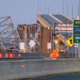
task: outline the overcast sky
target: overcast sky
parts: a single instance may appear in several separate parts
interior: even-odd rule
[[[38,0],[0,0],[0,17],[11,16],[13,22],[16,27],[17,27],[17,24],[32,24],[34,21],[36,24],[37,18],[36,14],[38,14],[38,9],[39,9],[39,13],[40,13],[44,14],[44,10],[46,15],[47,13],[48,15],[48,5],[49,7],[49,13],[52,14],[58,14],[59,11],[59,14],[63,14],[63,0],[39,0],[39,8],[38,7]],[[72,18],[72,3],[73,5],[73,15],[75,15],[75,19],[77,18],[78,14],[78,12],[79,0],[64,0],[64,15],[67,15],[67,1],[68,3],[68,17],[71,18]],[[44,9],[44,4],[45,5],[45,11]],[[42,4],[42,8],[41,6]]]

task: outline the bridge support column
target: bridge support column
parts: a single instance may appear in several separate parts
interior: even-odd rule
[[[24,24],[23,31],[23,39],[25,46],[24,44],[25,47],[23,51],[25,54],[27,51],[27,29],[25,25]]]

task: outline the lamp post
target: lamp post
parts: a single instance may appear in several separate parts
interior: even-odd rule
[[[64,13],[64,0],[63,1],[63,15]]]
[[[68,16],[68,2],[66,0],[67,4],[67,18]]]
[[[44,6],[44,15],[45,13],[45,9],[46,3]]]
[[[38,1],[38,15],[39,13],[39,0]]]
[[[48,15],[49,13],[49,5],[48,7]]]
[[[42,1],[41,3],[41,14],[42,12]]]
[[[58,16],[59,14],[60,10],[59,12],[58,10]]]
[[[50,28],[51,34],[51,52],[55,49],[55,45],[53,40],[56,38],[54,37],[60,33],[55,33],[55,31],[58,31],[54,28],[52,28],[51,30]],[[55,26],[54,25],[54,27],[55,27]]]
[[[72,21],[73,19],[73,4],[71,2],[72,6]]]
[[[54,13],[54,7],[53,9],[53,15]]]
[[[79,5],[77,5],[78,7],[78,17],[79,15]]]
[[[80,60],[80,42],[78,45],[78,57]],[[80,19],[80,0],[79,1],[79,21]]]

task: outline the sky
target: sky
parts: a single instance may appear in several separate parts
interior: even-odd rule
[[[73,5],[73,15],[75,15],[74,19],[77,19],[78,13],[79,0],[5,0],[0,0],[0,17],[11,16],[13,22],[16,28],[18,24],[30,24],[37,23],[37,18],[36,14],[40,14],[38,13],[44,14],[48,14],[48,6],[49,8],[49,13],[52,14],[56,14],[60,13],[58,14],[63,14],[63,1],[64,1],[64,15],[66,15],[67,17],[67,3],[68,1],[68,17],[71,18],[72,18],[72,3]]]

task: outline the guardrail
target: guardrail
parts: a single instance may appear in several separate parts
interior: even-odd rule
[[[10,80],[17,79],[15,80],[29,78],[38,77],[50,75],[57,74],[65,73],[76,72],[80,71],[80,59],[75,59],[77,60],[73,59],[60,59],[56,60],[31,60],[25,61],[27,60],[15,61],[6,61],[0,62],[0,69],[1,67],[0,74],[0,80]]]

